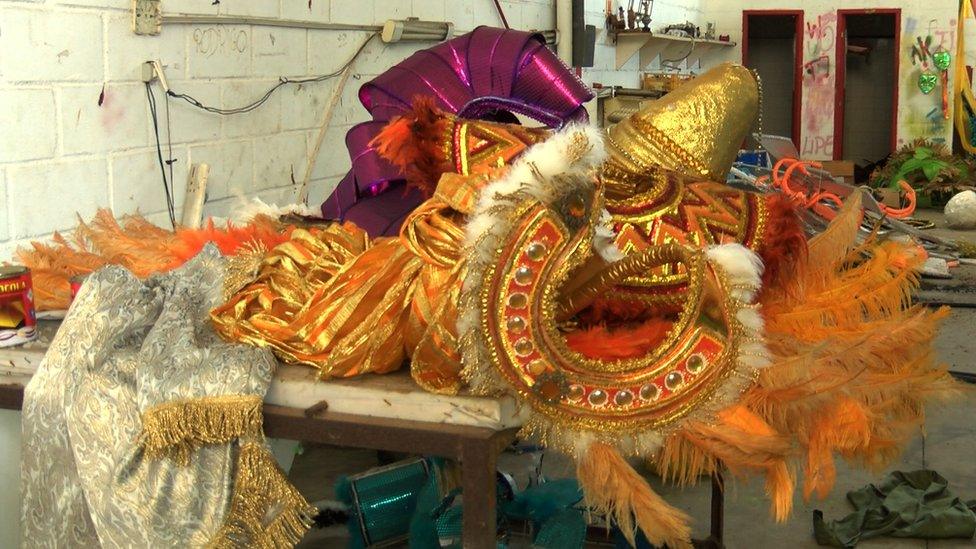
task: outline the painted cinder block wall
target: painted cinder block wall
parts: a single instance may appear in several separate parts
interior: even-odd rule
[[[135,36],[131,30],[131,0],[0,0],[0,260],[8,259],[14,247],[76,225],[77,215],[87,219],[101,206],[121,215],[139,211],[164,227],[168,222],[140,63],[148,59],[160,59],[173,89],[215,106],[232,107],[248,103],[273,85],[279,76],[301,77],[334,71],[367,36],[361,32],[216,25],[164,25],[159,37]],[[317,134],[323,108],[336,84],[329,82],[280,89],[264,106],[249,114],[224,117],[198,110],[180,101],[170,100],[176,205],[181,206],[188,167],[202,161],[211,165],[205,214],[226,216],[242,196],[257,196],[268,202],[291,203],[297,194],[293,179],[300,182]],[[491,0],[221,0],[161,0],[164,13],[224,14],[358,24],[369,24],[415,16],[424,20],[451,20],[459,33],[481,25],[502,25]],[[324,199],[348,168],[349,162],[342,139],[349,126],[367,118],[355,94],[362,83],[429,43],[383,45],[376,39],[363,54],[343,94],[313,171],[310,204]],[[603,28],[604,0],[586,0],[587,20],[598,27],[596,67],[583,70],[584,81],[634,86],[640,81],[636,60],[616,72],[613,47]],[[505,0],[501,2],[512,27],[525,30],[555,28],[554,0]],[[702,1],[659,0],[654,7],[654,26],[702,19]]]
[[[952,122],[942,116],[941,87],[926,96],[917,87],[919,69],[911,63],[911,46],[918,36],[933,35],[932,51],[941,46],[950,51],[955,63],[958,5],[957,0],[902,0],[886,3],[879,0],[846,0],[842,3],[819,0],[750,0],[746,3],[735,0],[707,0],[707,19],[716,21],[721,33],[729,33],[738,46],[724,53],[727,60],[741,62],[742,24],[743,10],[804,10],[803,63],[813,67],[813,75],[804,70],[802,83],[801,138],[800,148],[802,156],[813,159],[832,159],[834,141],[835,55],[837,40],[837,9],[900,8],[901,14],[898,88],[897,141],[900,146],[919,137],[951,143]],[[950,68],[950,91],[954,69]]]
[[[147,59],[161,59],[172,88],[214,106],[235,107],[259,97],[282,76],[301,77],[332,72],[348,58],[367,35],[363,32],[218,25],[164,25],[158,37],[135,36],[131,29],[131,0],[0,0],[0,260],[7,259],[14,247],[76,225],[76,213],[87,219],[100,207],[109,207],[117,215],[140,211],[155,222],[168,226],[164,198],[140,64]],[[206,214],[226,216],[242,194],[281,204],[295,202],[295,180],[301,182],[334,81],[284,88],[253,113],[226,117],[207,113],[175,99],[170,100],[177,208],[182,202],[188,168],[192,163],[207,162],[211,167]],[[222,14],[358,24],[371,24],[414,16],[423,20],[453,20],[458,31],[501,23],[491,0],[257,0],[161,0],[164,13]],[[355,96],[361,84],[429,43],[384,44],[375,38],[358,62],[337,109],[312,175],[310,203],[320,202],[349,167],[343,139],[347,128],[368,116]],[[553,0],[502,1],[510,25],[520,29],[554,29]],[[162,90],[156,88],[163,117]]]

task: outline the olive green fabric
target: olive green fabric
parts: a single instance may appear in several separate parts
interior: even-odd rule
[[[951,492],[948,487],[948,481],[936,472],[928,469],[909,472],[896,471],[890,474],[880,483],[872,484],[848,493],[847,498],[855,508],[854,512],[839,520],[825,521],[821,511],[814,510],[814,532],[818,544],[839,547],[853,547],[861,540],[883,536],[933,539],[956,538],[972,538],[976,530],[976,500],[965,502]]]

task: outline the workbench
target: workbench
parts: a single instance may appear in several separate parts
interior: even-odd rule
[[[511,397],[487,398],[468,395],[440,395],[427,392],[417,386],[406,371],[383,375],[368,375],[346,380],[319,381],[316,370],[302,366],[280,364],[265,399],[264,428],[266,436],[273,438],[322,443],[338,446],[444,457],[459,462],[465,508],[472,511],[463,514],[463,539],[465,548],[496,548],[496,467],[498,455],[513,442],[527,411],[519,408]],[[0,348],[0,409],[21,410],[24,388],[39,365],[57,328],[57,322],[40,322],[38,341],[20,347]],[[699,546],[721,547],[722,529],[722,494],[719,480],[712,479],[712,536]],[[19,478],[19,469],[0,474]],[[0,447],[11,443],[0,440]]]

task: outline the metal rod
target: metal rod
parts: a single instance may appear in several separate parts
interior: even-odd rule
[[[326,134],[331,122],[335,108],[341,97],[344,88],[355,64],[355,59],[342,71],[339,81],[333,90],[330,100],[327,104],[323,113],[323,119],[312,154],[307,159],[305,172],[298,197],[298,203],[307,205],[308,197],[308,190],[314,166],[317,160]]]
[[[173,15],[163,15],[162,20],[164,24],[230,24],[263,26],[326,30],[345,30],[378,32],[382,30],[382,25],[366,25],[335,23],[326,23],[265,17],[227,16],[187,14],[175,14]]]
[[[177,14],[167,15],[163,14],[162,19],[163,24],[179,24],[183,25],[202,24],[218,24],[247,25],[321,30],[381,32],[383,25],[369,25],[334,23],[326,23],[298,20],[280,19],[267,17],[229,16],[194,14]],[[558,44],[558,33],[554,29],[532,31],[543,35],[548,45]],[[443,32],[440,38],[431,35],[430,39],[438,41],[443,39]],[[440,25],[444,23],[430,22],[411,22],[415,24],[430,23]],[[455,34],[464,34],[471,31],[467,30],[455,31]]]

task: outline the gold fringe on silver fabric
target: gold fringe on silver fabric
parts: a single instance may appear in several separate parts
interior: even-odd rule
[[[298,543],[312,524],[313,518],[318,512],[287,480],[284,473],[262,443],[249,442],[242,444],[238,458],[230,509],[222,527],[215,537],[207,546],[211,549],[234,549],[242,547],[265,549],[289,548]]]
[[[255,395],[223,395],[168,402],[147,410],[142,417],[142,431],[139,442],[149,460],[167,457],[181,465],[187,465],[193,451],[203,445],[225,443],[244,436],[262,436],[262,398]]]

